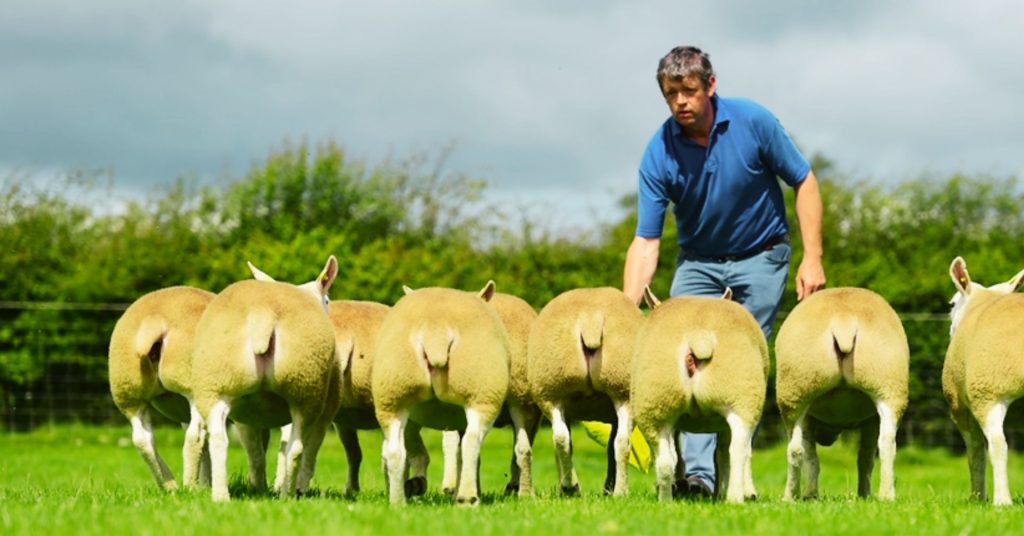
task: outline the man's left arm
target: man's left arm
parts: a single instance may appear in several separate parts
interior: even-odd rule
[[[824,288],[826,279],[822,261],[823,248],[821,235],[823,207],[817,179],[812,171],[809,171],[804,179],[795,185],[795,210],[799,224],[803,247],[803,255],[796,274],[796,281],[797,299],[801,300],[818,290]]]

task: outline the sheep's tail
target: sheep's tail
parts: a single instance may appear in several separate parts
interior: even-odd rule
[[[714,349],[717,344],[716,336],[713,332],[706,330],[697,330],[689,335],[688,340],[690,352],[695,359],[704,361],[712,359]]]
[[[447,366],[450,355],[458,340],[458,332],[450,327],[446,329],[419,329],[412,334],[412,342],[417,356],[424,361],[433,369],[443,368]]]
[[[577,329],[583,349],[593,352],[599,349],[602,345],[605,319],[603,314],[599,312],[589,314],[585,314],[580,316],[577,323]]]
[[[829,330],[832,336],[833,349],[836,352],[837,358],[841,358],[852,353],[855,347],[858,330],[858,323],[856,317],[850,316],[841,316],[832,319]]]
[[[270,359],[274,358],[275,336],[275,331],[277,320],[274,314],[268,310],[254,310],[249,313],[247,320],[247,333],[249,340],[250,346],[255,357]]]
[[[158,361],[161,356],[163,342],[168,330],[167,320],[163,317],[158,315],[152,315],[146,317],[142,320],[136,333],[134,342],[136,354],[140,356],[146,356],[154,361]]]

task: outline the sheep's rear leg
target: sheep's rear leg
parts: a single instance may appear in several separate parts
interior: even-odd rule
[[[671,425],[666,425],[657,432],[656,440],[652,442],[655,451],[654,456],[656,475],[656,483],[659,501],[665,502],[673,500],[673,491],[676,479],[676,470],[679,459],[675,441],[675,431]]]
[[[304,430],[303,446],[297,478],[295,494],[300,496],[307,491],[315,472],[318,453],[326,436],[327,430],[331,424],[330,418],[323,415],[310,426],[306,426]]]
[[[556,461],[558,467],[561,493],[565,495],[578,495],[580,491],[573,464],[571,446],[571,433],[567,422],[564,417],[560,408],[556,407],[551,410],[550,418]]]
[[[222,399],[214,403],[210,409],[207,418],[208,435],[211,463],[211,477],[212,497],[213,501],[226,501],[231,499],[228,488],[227,463],[228,436],[227,431],[227,416],[230,410],[230,400]]]
[[[285,482],[287,462],[287,450],[291,435],[291,424],[287,424],[279,429],[280,434],[277,455],[277,459],[273,489],[274,492],[279,494],[284,486]]]
[[[750,461],[750,448],[753,432],[753,424],[735,413],[730,412],[726,417],[730,430],[728,484],[726,500],[732,503],[742,503],[744,499],[744,481],[746,474],[745,468]]]
[[[264,437],[264,430],[240,423],[235,422],[235,427],[240,441],[246,453],[248,462],[248,477],[249,483],[256,491],[261,492],[266,491],[266,453]]]
[[[961,405],[959,410],[954,410],[951,415],[965,443],[971,482],[971,497],[975,500],[986,501],[986,479],[985,454],[986,446],[984,433],[979,425],[978,421]]]
[[[285,475],[283,484],[278,493],[281,498],[292,497],[296,495],[299,478],[299,473],[307,441],[311,434],[307,427],[312,427],[314,423],[307,422],[305,416],[293,409],[292,414],[291,432],[285,458]]]
[[[897,422],[899,417],[888,403],[881,401],[876,404],[880,420],[878,440],[878,447],[880,459],[880,480],[878,496],[882,500],[891,501],[895,499],[894,464],[896,453],[896,440]]]
[[[479,411],[469,408],[466,411],[467,426],[462,438],[461,453],[461,472],[456,500],[456,505],[469,506],[477,506],[479,502],[479,476],[480,448],[487,431],[487,424],[483,423]]]
[[[392,505],[404,505],[406,501],[403,482],[405,473],[406,457],[404,430],[408,417],[407,413],[399,413],[390,420],[381,422],[385,433],[385,438],[382,448],[382,459],[386,472],[389,496],[389,500]]]
[[[1012,501],[1009,491],[1007,469],[1007,458],[1008,450],[1003,427],[1008,405],[1005,401],[1000,401],[991,406],[984,418],[984,433],[988,443],[989,458],[992,466],[993,486],[993,504],[997,506],[1011,505]]]
[[[129,417],[132,429],[132,442],[149,468],[158,486],[167,491],[172,491],[178,489],[173,476],[169,468],[158,454],[149,413],[149,407],[142,406]]]
[[[625,403],[619,403],[616,409],[617,417],[617,432],[613,438],[614,444],[615,478],[613,494],[617,496],[622,496],[628,494],[628,465],[631,448],[630,438],[632,434],[633,424],[629,406]]]
[[[857,459],[858,477],[858,496],[862,498],[870,497],[871,493],[871,481],[877,447],[880,440],[879,434],[880,424],[878,417],[872,417],[860,427],[860,436]]]
[[[356,494],[360,491],[359,482],[359,471],[362,460],[362,452],[359,443],[357,430],[353,428],[346,428],[338,427],[337,432],[340,440],[345,451],[348,469],[347,473],[346,490],[346,495],[352,496]]]
[[[209,451],[204,423],[194,403],[190,399],[190,421],[185,427],[185,437],[182,451],[183,463],[183,485],[188,488],[193,488],[200,484],[209,486],[210,476],[210,468]]]
[[[792,501],[800,497],[801,475],[805,455],[804,444],[804,436],[809,435],[806,426],[806,410],[803,410],[795,420],[788,422],[786,427],[790,434],[790,440],[787,446],[787,477],[783,500]]]
[[[404,434],[408,462],[404,487],[407,497],[421,496],[427,492],[427,481],[426,474],[429,463],[429,455],[422,439],[420,426],[413,422],[407,422]]]
[[[513,424],[514,436],[514,450],[510,470],[510,480],[505,489],[506,495],[517,492],[520,497],[533,496],[532,471],[532,447],[540,422],[540,412],[534,407],[523,407],[510,404],[510,416]]]
[[[461,450],[461,444],[462,439],[458,431],[444,431],[442,435],[443,463],[442,491],[447,495],[454,496],[459,486],[459,476],[461,472],[461,463],[462,459]]]

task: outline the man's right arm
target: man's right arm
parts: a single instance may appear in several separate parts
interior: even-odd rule
[[[627,252],[624,270],[624,279],[623,290],[627,297],[639,305],[643,297],[643,288],[651,283],[657,266],[661,239],[657,237],[651,238],[635,236]]]

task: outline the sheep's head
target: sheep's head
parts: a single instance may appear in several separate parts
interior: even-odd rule
[[[952,306],[950,314],[951,320],[950,333],[951,337],[963,318],[968,307],[968,303],[977,303],[997,296],[1010,294],[1019,290],[1024,286],[1024,270],[1020,271],[1008,281],[987,287],[981,285],[972,281],[967,270],[965,261],[959,256],[952,261],[950,268],[950,276],[957,290],[949,302]]]
[[[330,255],[320,275],[314,280],[297,286],[304,291],[312,295],[317,301],[321,303],[325,311],[327,310],[329,299],[327,292],[338,274],[338,264],[334,255]],[[257,268],[251,262],[247,262],[249,268],[255,279],[261,281],[275,281],[275,279]]]

